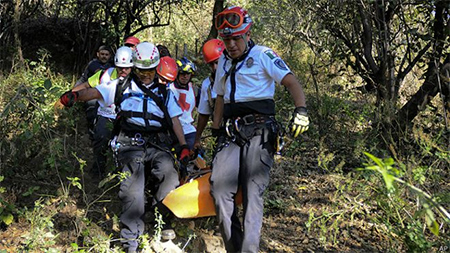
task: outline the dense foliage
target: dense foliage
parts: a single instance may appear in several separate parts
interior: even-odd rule
[[[255,22],[251,35],[257,42],[271,47],[283,57],[304,85],[312,124],[308,132],[295,141],[286,135],[286,148],[273,170],[272,181],[266,196],[266,215],[263,236],[266,240],[262,248],[264,252],[322,250],[349,251],[446,251],[450,246],[449,228],[450,190],[450,139],[448,94],[442,91],[450,86],[449,80],[444,71],[449,53],[449,6],[443,1],[386,1],[382,0],[298,1],[270,0],[263,4],[258,1],[225,1],[226,4],[236,3],[248,8]],[[91,58],[79,52],[92,51],[104,38],[117,47],[125,35],[134,34],[141,39],[167,45],[175,58],[186,55],[195,60],[200,69],[195,79],[198,85],[209,71],[201,61],[200,46],[210,33],[212,9],[216,1],[16,1],[23,4],[15,7],[12,0],[1,3],[3,27],[0,34],[3,60],[0,81],[0,250],[19,251],[87,251],[104,252],[113,247],[117,253],[119,202],[117,196],[117,185],[122,175],[114,170],[113,161],[109,164],[111,175],[101,182],[94,181],[86,171],[92,166],[90,144],[87,135],[82,104],[70,109],[55,110],[53,104],[63,92],[71,87],[78,74],[67,60],[83,56],[83,62]],[[35,20],[36,16],[51,18],[60,22],[64,19],[74,19],[88,25],[70,39],[55,42],[65,53],[61,55],[36,42],[30,51],[26,36],[17,37],[13,34],[31,34],[23,25],[11,30],[16,19]],[[178,243],[188,251],[207,250],[200,236],[214,230],[214,218],[177,222]],[[277,87],[276,102],[279,122],[287,123],[293,108],[289,95],[282,87]],[[403,108],[418,100],[413,119],[406,113],[406,124],[399,127]],[[158,240],[158,227],[154,227],[143,241]],[[79,35],[95,30],[94,40]],[[210,151],[213,141],[206,137],[203,144]],[[278,227],[273,221],[277,216],[286,227]],[[21,8],[21,15],[14,17],[15,8]],[[70,50],[75,44],[83,46]],[[292,241],[292,233],[298,236]]]

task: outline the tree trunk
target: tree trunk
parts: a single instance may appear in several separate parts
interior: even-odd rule
[[[215,27],[215,19],[216,15],[222,11],[223,11],[224,7],[224,0],[215,0],[213,11],[212,19],[212,23],[209,34],[207,38],[207,40],[217,38],[218,36],[218,32],[216,28]]]
[[[16,1],[14,9],[14,16],[13,20],[14,34],[15,45],[17,49],[19,62],[18,65],[20,67],[24,67],[25,65],[25,60],[24,60],[21,46],[21,42],[19,34],[19,28],[21,11],[20,9],[21,1]]]
[[[449,7],[445,0],[436,2],[436,9],[434,29],[434,43],[433,52],[429,60],[427,72],[425,74],[425,79],[424,83],[417,93],[413,95],[411,99],[399,110],[397,116],[400,129],[405,130],[417,115],[419,111],[423,109],[437,94],[439,91],[438,77],[439,73],[439,68],[441,67],[441,63],[443,48],[446,43],[446,39],[448,38],[448,32],[445,25],[449,20],[448,16],[449,14]]]

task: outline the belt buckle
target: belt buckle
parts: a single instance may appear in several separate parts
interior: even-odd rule
[[[244,116],[242,119],[245,125],[250,125],[255,123],[255,119],[256,120],[254,115],[253,114],[249,114],[249,115]]]

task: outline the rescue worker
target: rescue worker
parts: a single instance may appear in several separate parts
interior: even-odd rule
[[[194,120],[193,116],[193,112],[196,106],[196,94],[194,85],[191,81],[192,77],[196,71],[196,67],[194,63],[188,60],[185,56],[176,62],[178,66],[178,73],[177,77],[175,81],[169,84],[169,88],[171,89],[175,96],[179,104],[183,111],[183,113],[180,117],[180,121],[183,128],[184,135],[189,149],[192,149],[195,141],[196,129],[193,125]]]
[[[92,76],[96,73],[101,70],[105,70],[113,66],[110,61],[111,57],[111,51],[109,47],[103,45],[99,47],[99,48],[96,54],[96,58],[90,61],[87,66],[81,77],[77,81],[74,86],[75,87],[82,85]],[[93,139],[94,124],[97,114],[98,105],[96,100],[90,100],[92,101],[87,101],[84,105],[86,116],[87,121],[88,133],[91,139]]]
[[[217,151],[213,161],[211,180],[211,192],[215,203],[218,222],[227,252],[258,252],[263,218],[263,194],[269,183],[269,172],[274,160],[275,145],[280,124],[275,121],[275,105],[274,100],[275,82],[285,86],[293,99],[296,108],[293,112],[293,118],[290,129],[295,137],[308,129],[309,123],[306,107],[305,96],[298,80],[280,57],[271,49],[263,46],[257,45],[250,39],[251,33],[250,29],[253,22],[247,11],[240,7],[232,6],[219,13],[215,19],[215,25],[225,45],[226,50],[219,60],[213,89],[217,95],[214,109],[212,130],[215,136],[223,136],[218,138]],[[239,220],[234,198],[240,186],[242,190],[243,202],[243,225]],[[219,130],[222,122],[226,130]]]
[[[101,45],[96,53],[96,58],[90,61],[85,69],[85,70],[82,75],[78,80],[75,85],[75,87],[87,81],[88,81],[89,77],[90,77],[100,70],[105,70],[112,66],[111,61],[110,63],[111,57],[111,52],[110,48],[104,45]]]
[[[140,40],[137,38],[133,36],[131,36],[127,37],[124,41],[124,45],[130,48],[134,51],[136,46],[136,45],[140,43]]]
[[[197,109],[198,113],[197,130],[194,145],[194,149],[201,149],[201,137],[204,130],[213,111],[216,95],[212,88],[214,85],[214,79],[216,71],[219,58],[222,55],[225,48],[223,41],[216,39],[212,39],[207,41],[202,48],[202,52],[204,61],[210,67],[211,71],[211,75],[203,80],[201,88],[201,92],[199,98],[199,104]]]
[[[165,57],[161,57],[160,62],[157,68],[157,76],[159,83],[169,86],[169,84],[175,81],[177,76],[178,70],[178,66],[175,60],[169,56],[163,56]]]
[[[161,58],[167,56],[171,57],[171,55],[169,49],[165,46],[160,44],[158,45],[157,46],[157,47],[160,53]]]
[[[109,81],[117,78],[120,75],[117,75],[119,69],[114,68],[114,66],[104,69],[102,68],[98,70],[92,75],[89,77],[87,81],[77,85],[76,84],[73,90],[73,91],[77,91],[78,90],[96,86],[102,82]],[[137,37],[129,36],[124,42],[124,46],[121,47],[122,48],[127,47],[131,49],[133,52],[135,49],[136,45],[140,43],[140,41]],[[116,55],[114,59],[114,60],[116,64],[117,59]]]
[[[121,181],[119,196],[122,202],[122,212],[119,218],[122,224],[121,235],[124,248],[129,252],[136,252],[139,246],[138,239],[144,232],[145,192],[146,179],[151,181],[150,185],[154,188],[152,205],[158,207],[167,194],[179,185],[178,173],[174,165],[174,159],[170,152],[170,148],[173,143],[171,138],[177,138],[182,148],[179,156],[182,160],[190,154],[184,138],[182,127],[178,118],[183,113],[172,92],[164,86],[155,81],[156,68],[160,61],[158,49],[151,43],[143,42],[136,46],[133,56],[134,69],[132,74],[127,78],[113,80],[109,85],[104,83],[96,87],[74,92],[70,91],[61,96],[61,103],[69,107],[79,100],[85,101],[96,97],[103,106],[114,104],[119,107],[118,118],[115,122],[119,132],[110,143],[126,178]],[[174,234],[173,230],[167,227],[163,234],[169,230]],[[175,137],[170,135],[168,130],[172,130]],[[166,226],[170,226],[170,222],[165,220]]]
[[[99,106],[97,112],[97,117],[94,126],[93,141],[94,165],[92,170],[98,178],[102,178],[106,172],[107,153],[109,141],[111,138],[112,127],[116,117],[115,105],[112,104],[108,106]],[[114,59],[115,67],[111,67],[104,71],[99,71],[89,78],[88,82],[74,88],[72,91],[77,91],[91,87],[95,87],[101,83],[108,83],[112,80],[116,79],[120,77],[125,78],[130,74],[133,66],[132,53],[132,49],[128,46],[121,46],[116,52]]]

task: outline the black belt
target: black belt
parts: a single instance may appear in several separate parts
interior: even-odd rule
[[[231,118],[235,125],[245,126],[254,125],[266,124],[264,123],[275,121],[274,116],[270,115],[260,114],[249,114],[242,117],[239,117]]]
[[[161,131],[151,131],[147,132],[141,131],[129,131],[123,130],[121,131],[125,136],[130,137],[136,137],[134,136],[139,135],[144,138],[151,138],[157,136],[162,130],[161,128]]]
[[[153,132],[143,133],[127,131],[122,131],[119,135],[118,142],[121,142],[122,144],[134,146],[142,146],[146,143],[158,143],[159,139],[158,132]]]
[[[236,142],[239,146],[243,146],[253,136],[262,134],[264,128],[268,127],[271,123],[276,122],[275,118],[271,115],[257,114],[249,114],[242,117],[231,118],[226,121],[225,125],[225,129],[228,136],[232,138],[232,141]]]
[[[268,121],[271,121],[273,118],[273,116],[262,114],[249,114],[237,119],[240,124],[243,124],[247,126],[249,125],[260,124],[264,124]]]

